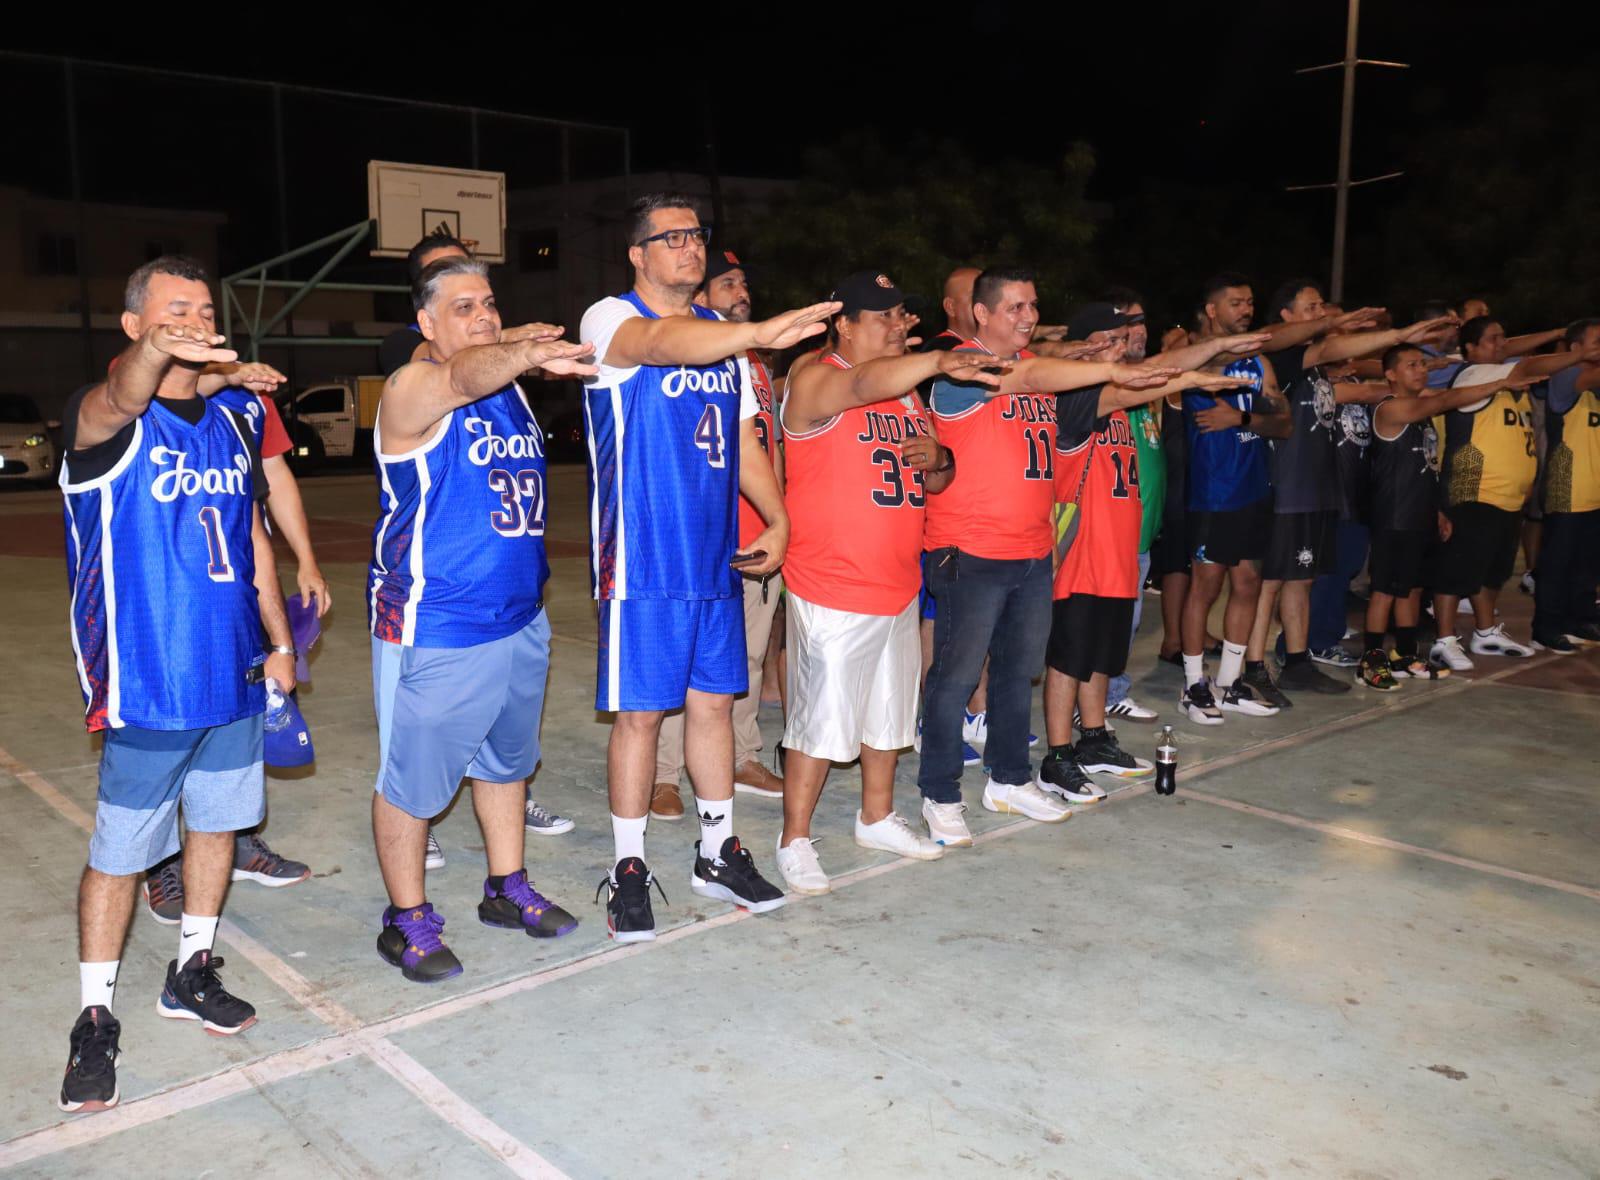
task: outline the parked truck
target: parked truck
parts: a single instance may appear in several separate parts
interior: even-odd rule
[[[290,407],[290,430],[296,456],[308,466],[314,466],[322,459],[369,459],[373,450],[373,430],[380,398],[385,382],[384,376],[364,375],[336,379],[309,387],[293,398]]]

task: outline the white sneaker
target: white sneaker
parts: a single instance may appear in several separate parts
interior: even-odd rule
[[[778,846],[776,853],[776,862],[784,882],[793,892],[810,895],[827,894],[831,888],[830,880],[822,870],[811,838],[797,838],[788,847]]]
[[[1450,635],[1440,638],[1432,647],[1428,656],[1431,662],[1449,668],[1454,671],[1471,671],[1475,666],[1473,662],[1462,649],[1458,636]]]
[[[992,778],[987,781],[982,798],[984,808],[994,812],[1019,814],[1043,823],[1062,823],[1071,817],[1072,811],[1064,802],[1039,790],[1033,783],[1019,784],[998,784]]]
[[[446,865],[445,857],[439,844],[431,828],[426,835],[426,849],[424,867],[426,871],[441,869]]]
[[[970,847],[973,843],[973,838],[964,818],[967,806],[963,803],[938,803],[924,799],[921,806],[922,817],[931,839],[944,847]]]
[[[1105,710],[1107,718],[1114,718],[1143,723],[1153,722],[1158,716],[1157,712],[1140,705],[1130,696],[1128,696]]]
[[[1497,623],[1487,631],[1474,630],[1470,643],[1470,650],[1475,654],[1526,657],[1535,655],[1535,649],[1511,639],[1505,631],[1503,624]]]
[[[1457,614],[1469,614],[1473,613],[1474,608],[1472,603],[1468,597],[1463,597],[1458,600]]]
[[[917,834],[903,817],[893,812],[881,820],[869,825],[863,822],[861,813],[858,809],[855,826],[855,841],[860,847],[890,852],[903,857],[921,860],[940,859],[944,853],[944,847],[935,841]]]
[[[964,712],[962,731],[963,740],[969,745],[980,750],[986,744],[987,736],[987,715],[984,711],[976,713]]]
[[[1536,578],[1534,571],[1527,571],[1522,576],[1519,582],[1519,589],[1526,594],[1531,595],[1535,594]]]

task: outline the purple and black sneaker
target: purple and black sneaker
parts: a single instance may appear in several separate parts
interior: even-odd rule
[[[463,973],[462,964],[442,940],[441,932],[446,920],[435,912],[430,902],[407,910],[397,910],[392,906],[386,907],[383,917],[383,928],[377,940],[378,953],[389,963],[400,967],[406,979],[421,983],[435,983]]]
[[[478,906],[479,919],[485,925],[501,928],[522,929],[530,936],[537,938],[553,938],[569,933],[578,926],[578,920],[567,911],[549,900],[532,887],[524,869],[505,877],[502,887],[498,891],[486,880],[484,887],[485,898]]]

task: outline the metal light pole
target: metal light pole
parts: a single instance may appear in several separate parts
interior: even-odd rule
[[[1337,179],[1333,184],[1287,186],[1290,192],[1334,189],[1336,194],[1335,214],[1329,296],[1333,303],[1342,303],[1343,294],[1349,198],[1349,190],[1355,187],[1401,176],[1399,171],[1355,181],[1350,178],[1356,69],[1360,64],[1402,69],[1409,69],[1409,64],[1357,58],[1357,49],[1360,0],[1349,0],[1345,52],[1342,61],[1298,70],[1297,74],[1308,74],[1337,68],[1343,71],[1343,83]]]

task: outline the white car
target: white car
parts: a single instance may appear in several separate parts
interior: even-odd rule
[[[59,456],[48,426],[33,400],[27,395],[0,393],[0,481],[18,480],[52,484],[57,479]]]

